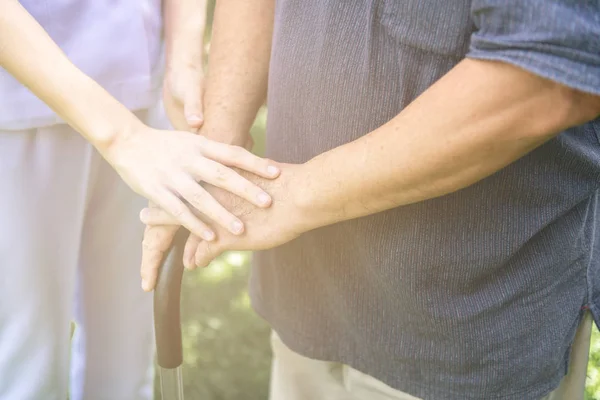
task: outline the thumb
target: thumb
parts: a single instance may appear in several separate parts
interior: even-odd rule
[[[184,101],[184,114],[188,124],[193,130],[197,130],[202,127],[204,121],[202,100],[203,94],[203,79],[200,80],[187,89]]]

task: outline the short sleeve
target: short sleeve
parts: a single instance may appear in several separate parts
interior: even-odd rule
[[[470,47],[466,57],[475,59],[501,61],[515,65],[543,77],[582,91],[600,95],[600,0],[473,0],[471,11],[476,30],[472,34]]]

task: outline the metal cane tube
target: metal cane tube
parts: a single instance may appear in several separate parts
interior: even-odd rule
[[[183,389],[183,384],[182,379],[181,366],[178,367],[173,369],[164,368],[160,367],[160,381],[162,400],[184,400]]]
[[[157,356],[159,367],[162,400],[183,400],[183,386],[181,368],[183,361],[180,312],[181,284],[184,267],[183,262],[183,253],[186,240],[189,233],[184,229],[179,229],[168,255],[161,266],[154,294],[154,318]]]

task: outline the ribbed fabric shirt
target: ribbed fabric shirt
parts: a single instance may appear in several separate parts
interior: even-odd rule
[[[570,129],[492,176],[452,194],[314,230],[276,249],[256,253],[250,287],[253,305],[292,350],[311,358],[345,363],[397,389],[427,400],[463,400],[538,399],[556,388],[566,371],[570,348],[584,308],[590,307],[597,321],[600,314],[600,205],[600,120]],[[354,140],[386,123],[465,57],[506,62],[575,89],[600,95],[600,5],[599,1],[520,0],[277,0],[268,92],[267,156],[281,162],[302,163],[321,153]]]

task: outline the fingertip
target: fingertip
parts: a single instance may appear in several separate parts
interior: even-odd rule
[[[270,178],[275,178],[279,176],[281,171],[280,170],[279,168],[273,165],[269,165],[267,168],[267,173]]]
[[[243,232],[244,234],[244,225],[241,221],[237,220],[236,220],[231,223],[230,232],[235,235],[241,235]]]
[[[203,231],[201,236],[204,240],[209,241],[214,241],[216,238],[216,236],[214,232],[210,230],[207,229]]]
[[[272,197],[267,194],[268,193],[262,192],[258,194],[257,198],[258,204],[256,204],[260,207],[267,208],[272,204]]]
[[[147,208],[143,208],[139,213],[139,218],[141,222],[147,225],[145,221],[148,213]]]
[[[202,114],[200,113],[197,113],[186,116],[187,123],[188,123],[190,127],[195,128],[200,128],[203,124],[204,120]]]
[[[142,290],[146,292],[150,292],[152,288],[151,287],[150,283],[146,280],[142,280],[142,285],[141,283]]]

